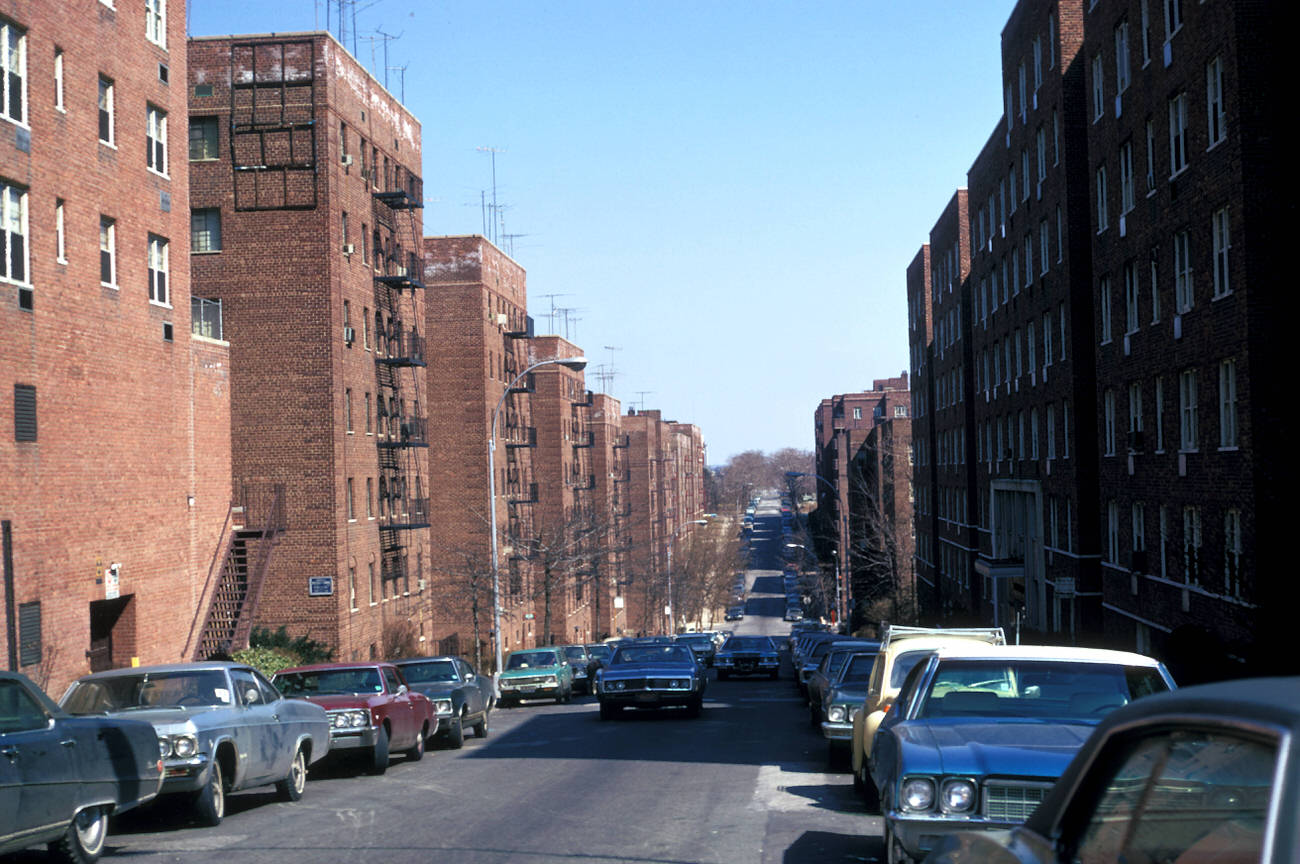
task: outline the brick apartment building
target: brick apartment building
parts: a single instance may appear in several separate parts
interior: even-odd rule
[[[607,554],[594,556],[590,561],[591,607],[592,638],[600,639],[625,633],[627,626],[626,606],[621,587],[627,560],[630,554],[628,534],[630,471],[627,466],[629,438],[622,430],[620,402],[607,394],[595,393],[588,414],[588,428],[592,437],[590,463],[594,484],[591,494],[591,516],[605,530],[595,540],[609,550]]]
[[[539,488],[533,465],[538,432],[531,415],[531,396],[524,380],[507,392],[507,386],[528,368],[533,321],[527,314],[526,272],[520,265],[482,236],[423,237],[423,281],[428,287],[425,309],[425,331],[430,342],[438,346],[438,361],[426,369],[427,399],[430,428],[430,481],[432,509],[430,579],[435,597],[435,638],[439,651],[474,656],[474,619],[478,617],[479,658],[490,657],[492,618],[488,460],[486,444],[493,413],[500,403],[495,439],[496,507],[502,549],[503,649],[534,646],[530,573],[512,538],[532,536]]]
[[[327,643],[342,659],[374,658],[431,635],[432,604],[426,581],[430,520],[424,366],[435,357],[425,350],[423,287],[418,277],[422,203],[420,125],[330,34],[313,32],[190,39],[188,79],[191,255],[195,296],[219,301],[231,350],[232,478],[235,488],[281,489],[284,525],[264,568],[249,575],[262,589],[257,622]]]
[[[938,516],[933,503],[938,497],[937,475],[931,460],[935,448],[933,423],[931,417],[935,398],[934,379],[933,310],[930,285],[930,245],[924,243],[906,269],[912,425],[912,473],[914,520],[914,552],[913,571],[916,582],[916,603],[919,620],[929,620],[937,616],[941,601],[936,580],[939,527]]]
[[[233,519],[229,470],[231,360],[227,343],[191,311],[190,269],[187,256],[189,165],[176,144],[186,116],[185,6],[129,0],[114,5],[11,1],[0,6],[0,34],[6,83],[0,102],[0,375],[6,395],[0,403],[0,486],[6,667],[24,672],[57,694],[76,675],[114,666],[186,659],[185,642],[196,639],[206,579],[221,567]]]
[[[1102,576],[1106,636],[1111,642],[1167,654],[1191,648],[1245,659],[1258,637],[1262,604],[1286,605],[1266,576],[1275,557],[1256,517],[1275,493],[1277,467],[1286,462],[1268,437],[1267,426],[1281,426],[1280,402],[1267,399],[1268,379],[1284,377],[1266,362],[1275,333],[1266,260],[1274,254],[1270,200],[1274,183],[1264,143],[1276,134],[1264,2],[1211,3],[1102,0],[1087,10],[1080,62],[1087,68],[1087,134],[1095,322]]]
[[[873,621],[910,622],[917,618],[917,591],[914,566],[912,462],[912,419],[905,416],[887,416],[868,431],[862,446],[854,453],[852,470],[855,479],[849,486],[849,528],[852,541],[850,559],[850,594],[862,619]]]

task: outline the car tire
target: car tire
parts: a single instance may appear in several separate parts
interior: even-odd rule
[[[881,802],[878,789],[869,774],[867,767],[864,763],[855,777],[857,786],[862,795],[868,812],[878,812],[881,808]]]
[[[291,802],[300,800],[305,790],[307,764],[305,752],[301,744],[296,750],[291,763],[289,775],[276,783],[275,788],[281,800]]]
[[[452,749],[460,749],[464,743],[464,710],[463,708],[461,714],[450,721],[446,738],[448,746]]]
[[[390,741],[387,727],[381,725],[378,730],[376,740],[371,752],[371,760],[367,771],[373,775],[382,775],[387,771],[389,764],[389,747]]]
[[[76,814],[70,823],[65,833],[59,840],[48,844],[48,849],[52,857],[69,864],[91,864],[99,859],[104,849],[108,830],[108,809],[104,807],[88,807]]]
[[[427,725],[421,728],[417,735],[415,744],[404,752],[408,762],[417,762],[422,759],[425,753],[426,743]]]
[[[217,827],[224,818],[225,791],[220,762],[214,758],[207,783],[194,796],[193,805],[197,822],[204,827]]]
[[[472,726],[475,736],[480,739],[484,739],[488,737],[489,731],[489,710],[485,708],[480,720]]]

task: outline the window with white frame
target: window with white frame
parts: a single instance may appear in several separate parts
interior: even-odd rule
[[[1008,171],[1009,199],[1009,213],[1015,214],[1018,200],[1017,189],[1017,174],[1015,166],[1013,162]]]
[[[1140,502],[1134,502],[1131,506],[1131,550],[1136,551],[1145,551],[1145,523],[1144,504]]]
[[[1126,214],[1133,210],[1135,205],[1135,191],[1132,141],[1126,141],[1121,147],[1119,153],[1119,164],[1121,191],[1121,213]]]
[[[1018,67],[1019,112],[1022,124],[1026,122],[1027,116],[1026,69],[1024,61],[1021,60]]]
[[[3,84],[0,88],[0,116],[19,124],[27,124],[26,112],[27,84],[26,31],[6,19],[0,18],[0,71],[3,75]]]
[[[1168,101],[1169,130],[1170,178],[1172,179],[1186,169],[1188,162],[1187,137],[1187,97],[1185,92],[1177,95]]]
[[[1056,224],[1057,246],[1057,253],[1056,262],[1060,263],[1063,261],[1064,247],[1063,214],[1062,209],[1058,204],[1056,211]]]
[[[1142,61],[1144,67],[1149,63],[1151,58],[1150,47],[1150,27],[1149,0],[1140,0],[1140,37]]]
[[[1237,394],[1234,357],[1219,362],[1219,406],[1220,448],[1236,448],[1238,444],[1238,427]]]
[[[67,263],[66,254],[65,213],[65,201],[58,197],[55,208],[55,240],[56,262],[61,263]]]
[[[1212,214],[1213,270],[1213,289],[1215,298],[1222,297],[1230,293],[1229,255],[1230,246],[1229,215],[1227,208],[1223,208]]]
[[[1019,258],[1019,249],[1013,242],[1011,252],[1011,270],[1012,278],[1013,296],[1017,296],[1020,294],[1021,280]]]
[[[1112,499],[1107,502],[1107,562],[1118,565],[1119,557],[1119,512],[1118,503]]]
[[[1179,379],[1180,399],[1180,449],[1184,451],[1196,451],[1198,447],[1197,412],[1197,369],[1187,369],[1180,373]]]
[[[1182,0],[1164,0],[1164,17],[1166,41],[1169,41],[1181,29],[1183,22],[1183,18],[1181,8]]]
[[[1102,53],[1097,53],[1093,58],[1091,66],[1091,72],[1093,111],[1093,123],[1099,121],[1104,114],[1104,69]]]
[[[1121,94],[1125,92],[1129,84],[1130,74],[1130,67],[1128,37],[1129,27],[1126,17],[1118,23],[1114,30],[1114,40],[1116,53],[1117,93]]]
[[[1163,377],[1157,375],[1155,379],[1154,390],[1155,433],[1156,431],[1155,449],[1157,453],[1163,452],[1163,412],[1164,408],[1163,389]]]
[[[23,285],[29,284],[30,276],[29,264],[28,215],[28,193],[26,189],[0,179],[0,252],[4,259],[0,266],[0,279]]]
[[[1100,278],[1098,291],[1101,337],[1101,344],[1106,344],[1112,341],[1111,308],[1111,288],[1109,275]]]
[[[1115,394],[1113,389],[1107,388],[1103,393],[1104,419],[1104,455],[1113,456],[1116,452],[1116,429],[1115,406]]]
[[[1035,93],[1041,88],[1042,82],[1042,39],[1039,35],[1033,39],[1032,46],[1033,67],[1034,81],[1034,89]]]
[[[1017,459],[1023,461],[1026,457],[1025,434],[1026,433],[1025,422],[1025,416],[1023,411],[1017,412],[1017,441],[1018,445],[1017,452]]]
[[[1187,585],[1199,585],[1200,567],[1201,529],[1200,508],[1196,506],[1183,506],[1183,552],[1184,580]]]
[[[1161,310],[1159,293],[1158,272],[1158,256],[1153,248],[1150,258],[1149,265],[1149,280],[1152,309],[1152,324],[1160,322],[1160,310]]]
[[[153,105],[147,105],[146,155],[146,163],[148,168],[156,173],[164,175],[168,174],[167,151],[167,113]]]
[[[1129,406],[1129,432],[1134,433],[1143,431],[1143,411],[1142,386],[1140,380],[1130,383],[1128,392]]]
[[[1221,57],[1217,56],[1206,65],[1207,116],[1208,150],[1221,142],[1226,138],[1226,117],[1223,93],[1223,62]]]
[[[150,302],[160,305],[169,305],[168,285],[169,259],[168,241],[164,238],[150,234],[148,238],[148,289]]]
[[[1045,275],[1049,272],[1050,238],[1047,219],[1040,220],[1039,237],[1039,251],[1040,275]]]
[[[1022,148],[1021,155],[1021,161],[1022,201],[1028,201],[1030,194],[1030,158],[1028,148]]]
[[[1160,569],[1161,578],[1168,578],[1168,553],[1169,530],[1168,506],[1161,504],[1158,510],[1158,530]]]
[[[1030,458],[1036,461],[1039,457],[1039,420],[1038,407],[1031,408],[1030,423]]]
[[[1053,361],[1052,338],[1051,313],[1046,311],[1043,315],[1042,324],[1043,340],[1044,346],[1043,350],[1044,368],[1048,367],[1052,365]]]
[[[66,111],[64,103],[64,51],[56,46],[54,56],[55,109],[61,111]]]
[[[191,221],[191,252],[198,253],[206,253],[220,251],[222,247],[221,238],[221,221],[219,208],[197,208],[192,210]]]
[[[1153,120],[1149,118],[1145,121],[1146,143],[1146,186],[1148,195],[1153,194],[1155,189],[1155,170],[1156,136]]]
[[[1032,320],[1026,324],[1027,367],[1031,372],[1037,368],[1036,359],[1036,349],[1035,326]]]
[[[1190,236],[1188,231],[1184,230],[1175,234],[1173,238],[1173,264],[1175,276],[1176,302],[1176,310],[1178,314],[1184,314],[1192,308],[1194,303],[1191,256],[1190,251]]]
[[[114,219],[101,215],[100,224],[100,268],[101,284],[110,287],[117,287],[116,272],[116,227]]]
[[[100,142],[111,146],[115,144],[114,115],[114,85],[112,81],[100,75],[98,82],[98,133]]]
[[[1241,564],[1242,541],[1241,512],[1235,508],[1228,508],[1225,513],[1224,526],[1224,590],[1229,596],[1240,597],[1242,593]]]
[[[1063,302],[1058,305],[1059,319],[1059,359],[1063,362],[1066,358],[1066,324],[1065,305]]]
[[[1125,305],[1126,317],[1126,334],[1133,334],[1139,329],[1139,302],[1140,288],[1137,265],[1135,261],[1128,261],[1124,266]]]
[[[1055,412],[1054,403],[1049,403],[1046,407],[1045,421],[1046,425],[1046,458],[1050,460],[1056,458]]]
[[[1068,400],[1062,400],[1062,427],[1063,433],[1062,442],[1063,446],[1062,451],[1062,459],[1070,459],[1070,419],[1069,404]]]
[[[145,0],[146,39],[162,48],[166,49],[166,0]]]
[[[1104,163],[1097,168],[1096,175],[1096,203],[1097,233],[1101,233],[1108,228],[1107,183],[1106,167]]]

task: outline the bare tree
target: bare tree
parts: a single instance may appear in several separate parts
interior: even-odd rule
[[[911,524],[900,524],[896,519],[900,515],[910,522],[910,514],[894,514],[887,500],[889,486],[876,475],[874,458],[877,454],[867,449],[851,462],[849,468],[849,531],[851,540],[847,555],[853,601],[850,624],[855,630],[868,622],[917,620],[917,608],[914,587],[910,578],[912,564],[909,551],[899,549],[899,530],[911,531]],[[881,463],[888,472],[894,458],[908,458],[888,445],[878,446]]]
[[[670,603],[677,619],[703,623],[714,620],[718,610],[723,609],[730,598],[734,573],[743,567],[738,538],[726,529],[726,523],[712,523],[690,533],[683,540],[673,563],[673,597]]]
[[[609,555],[611,550],[607,541],[612,532],[609,523],[588,510],[575,507],[561,522],[540,526],[529,538],[514,541],[518,548],[526,549],[533,576],[533,598],[541,600],[543,616],[542,632],[547,643],[552,645],[555,641],[553,608],[557,598],[566,596],[568,591],[585,589],[599,572],[599,561]],[[567,641],[569,635],[565,634],[561,641]]]
[[[484,669],[483,645],[485,635],[490,635],[492,603],[492,570],[488,550],[481,548],[454,548],[445,550],[442,557],[435,556],[431,562],[434,571],[442,577],[439,581],[453,590],[443,592],[439,599],[440,611],[449,616],[458,624],[467,616],[470,620],[474,646],[473,650],[475,669]]]

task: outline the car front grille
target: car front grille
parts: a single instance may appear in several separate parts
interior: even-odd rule
[[[984,815],[989,819],[1017,823],[1025,821],[1042,801],[1052,784],[1042,782],[998,780],[984,783]]]
[[[530,686],[541,685],[546,682],[547,676],[526,676],[524,677],[519,677],[503,679],[502,686]]]
[[[621,691],[656,690],[668,690],[684,692],[690,689],[690,683],[688,679],[682,678],[633,678],[629,679],[618,679],[622,686],[617,689]],[[679,686],[673,686],[674,682]]]

